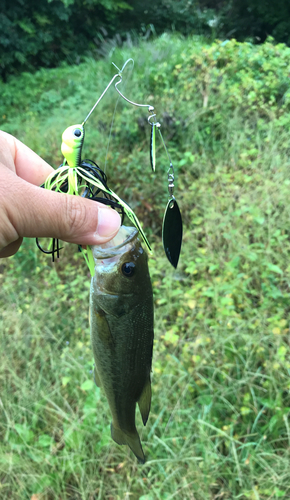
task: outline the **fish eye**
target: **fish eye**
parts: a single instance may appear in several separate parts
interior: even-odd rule
[[[132,277],[134,275],[135,269],[135,264],[132,262],[127,262],[122,265],[122,272],[125,277]]]
[[[80,137],[82,133],[80,129],[75,129],[74,132],[73,132],[76,137]]]

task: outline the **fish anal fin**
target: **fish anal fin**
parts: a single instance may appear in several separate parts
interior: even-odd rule
[[[140,439],[138,432],[132,433],[125,433],[119,428],[114,427],[113,423],[111,423],[111,434],[112,438],[117,444],[122,445],[127,444],[132,451],[135,455],[139,462],[143,464],[145,463],[145,458]]]
[[[150,379],[148,379],[144,387],[140,397],[138,401],[138,404],[142,418],[142,420],[145,427],[146,424],[149,416],[151,403],[151,384]]]
[[[120,445],[124,445],[127,444],[125,435],[123,431],[121,429],[114,427],[113,423],[111,423],[111,436],[114,441],[118,444]]]
[[[95,384],[99,387],[101,387],[101,383],[98,372],[97,371],[96,366],[94,366],[94,380]]]

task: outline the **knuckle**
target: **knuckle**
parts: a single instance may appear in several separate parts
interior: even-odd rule
[[[85,203],[82,203],[80,198],[73,196],[67,196],[66,205],[66,216],[68,231],[73,237],[73,233],[78,233],[84,231],[84,227],[87,221],[87,209]]]
[[[2,249],[19,238],[19,235],[9,215],[5,210],[1,210],[0,223],[0,249]]]
[[[10,207],[7,201],[7,194],[3,193],[3,197],[1,190],[0,188],[0,201],[1,199],[0,206],[0,249],[4,248],[11,243],[17,240],[20,235],[18,234],[14,207],[12,203]]]

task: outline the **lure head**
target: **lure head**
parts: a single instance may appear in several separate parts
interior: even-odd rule
[[[81,159],[81,152],[83,144],[85,132],[84,131],[84,126],[81,124],[77,124],[67,128],[62,135],[62,141],[61,150],[64,157],[67,163],[71,167],[76,167],[80,165]]]

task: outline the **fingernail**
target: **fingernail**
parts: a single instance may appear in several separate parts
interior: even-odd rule
[[[108,237],[114,234],[119,229],[121,221],[120,216],[116,210],[105,208],[99,208],[98,215],[98,223],[96,232],[94,236]]]

